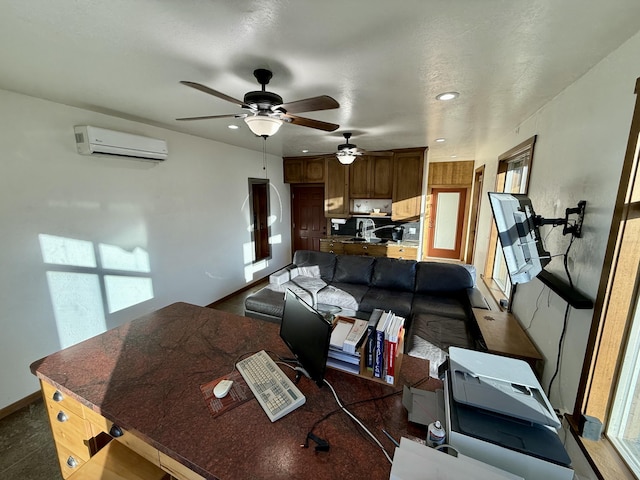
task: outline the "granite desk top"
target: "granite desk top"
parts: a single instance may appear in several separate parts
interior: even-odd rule
[[[32,372],[82,403],[207,479],[301,479],[305,478],[328,479],[350,478],[385,479],[389,477],[390,465],[379,448],[343,413],[337,412],[314,428],[315,435],[330,441],[330,452],[314,452],[313,441],[308,449],[300,448],[313,424],[338,406],[329,388],[321,388],[304,377],[297,385],[307,399],[306,404],[274,423],[270,421],[256,400],[252,399],[216,418],[210,414],[199,386],[231,372],[235,362],[240,356],[264,349],[285,356],[291,355],[280,336],[278,325],[184,303],[176,303],[37,361],[31,365]],[[401,385],[419,382],[420,388],[432,390],[443,387],[441,382],[428,376],[428,362],[405,355],[402,364],[399,386],[395,388],[329,369],[325,377],[332,385],[345,405],[390,394],[386,398],[353,404],[349,408],[378,438],[392,457],[395,448],[382,432],[383,427],[398,440],[402,435],[424,437],[426,428],[408,422],[407,413],[401,402]],[[288,376],[293,377],[293,372],[284,368]]]

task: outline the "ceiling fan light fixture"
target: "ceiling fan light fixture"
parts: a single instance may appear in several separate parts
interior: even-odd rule
[[[255,135],[265,137],[271,136],[278,132],[279,129],[283,122],[281,119],[276,118],[263,115],[255,115],[253,116],[249,116],[244,119],[249,128]]]
[[[355,155],[345,154],[338,154],[336,156],[339,162],[344,165],[348,165],[354,162],[354,161],[356,157]]]

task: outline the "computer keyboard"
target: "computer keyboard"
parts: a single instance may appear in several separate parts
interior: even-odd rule
[[[262,350],[238,362],[236,367],[254,394],[259,403],[271,421],[274,422],[304,404],[307,399],[264,350]]]

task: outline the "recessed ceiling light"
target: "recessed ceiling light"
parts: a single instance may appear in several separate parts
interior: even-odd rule
[[[457,158],[457,155],[451,155],[451,158]]]
[[[234,130],[239,128],[239,126],[237,125],[232,124],[227,126],[229,127],[227,128]]]
[[[438,100],[445,101],[452,100],[458,97],[459,96],[459,92],[447,92],[437,95],[436,98]]]
[[[445,138],[438,138],[434,141],[440,143],[445,142]]]
[[[308,149],[304,149],[303,148],[302,153],[307,153],[310,151]]]

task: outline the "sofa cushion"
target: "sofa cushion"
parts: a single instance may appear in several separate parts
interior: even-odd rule
[[[416,261],[412,260],[404,260],[382,257],[376,259],[371,280],[371,285],[376,287],[394,290],[400,290],[412,292],[414,290],[416,269]]]
[[[418,262],[416,270],[415,292],[450,292],[463,290],[474,286],[475,280],[470,270],[460,265],[456,264],[433,262]]]
[[[333,278],[333,282],[347,283],[365,285],[369,285],[373,269],[375,258],[371,257],[352,255],[338,255],[336,258],[336,266]]]
[[[467,312],[462,302],[456,296],[432,295],[421,293],[414,294],[411,308],[412,314],[436,314],[444,317],[448,317],[463,320],[467,317]]]
[[[438,377],[438,368],[446,359],[449,347],[453,346],[474,349],[474,343],[467,328],[467,323],[463,320],[449,318],[431,314],[414,315],[407,336],[406,334],[407,343],[405,350],[406,354],[416,357],[428,359],[430,363],[430,376]]]
[[[267,287],[266,287],[246,297],[245,302],[245,311],[250,311],[281,318],[283,314],[284,304],[284,289],[281,291],[277,291]]]
[[[293,262],[298,269],[298,272],[306,275],[319,269],[320,277],[327,282],[331,281],[333,279],[336,261],[336,255],[326,252],[299,250],[294,253]],[[317,267],[315,268],[303,268],[305,267]]]
[[[337,306],[342,308],[356,311],[359,310],[362,299],[368,290],[370,288],[366,285],[358,285],[354,284],[333,282],[318,292],[318,303]]]
[[[370,287],[360,303],[359,311],[372,312],[376,307],[387,311],[391,311],[396,315],[407,318],[411,312],[413,292],[395,291],[374,287]]]
[[[309,277],[301,275],[298,275],[289,282],[284,285],[306,300],[306,294],[310,295],[310,305],[314,306],[318,303],[317,296],[319,291],[323,289],[327,285],[321,278]],[[293,284],[302,290],[299,290],[289,284]]]

